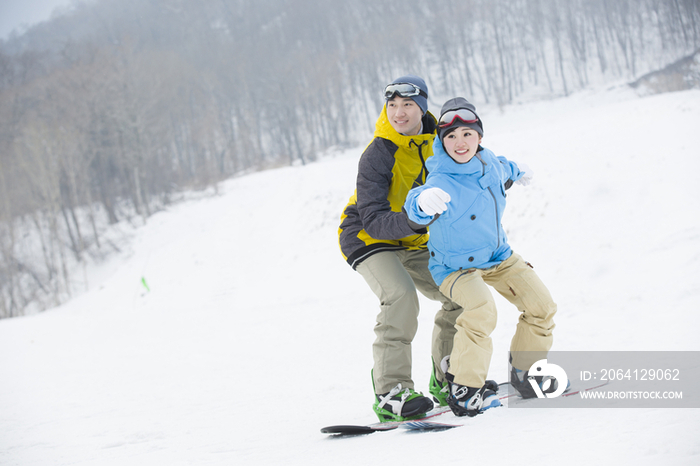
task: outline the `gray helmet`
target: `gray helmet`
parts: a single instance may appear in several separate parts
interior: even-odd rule
[[[440,117],[438,121],[438,137],[442,141],[447,134],[458,127],[468,127],[473,129],[479,133],[483,138],[483,127],[482,122],[476,113],[475,106],[462,97],[457,97],[449,100],[443,105],[440,113]],[[461,110],[466,110],[466,112],[458,112]]]

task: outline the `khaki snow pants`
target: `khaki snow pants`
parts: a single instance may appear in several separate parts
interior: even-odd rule
[[[373,374],[375,393],[380,394],[387,393],[399,383],[405,388],[414,388],[412,377],[412,359],[411,344],[418,328],[419,303],[417,290],[430,299],[441,302],[442,306],[435,316],[431,352],[438,379],[444,380],[444,375],[440,369],[440,362],[446,355],[451,355],[455,332],[455,321],[463,309],[442,294],[432,278],[428,268],[429,252],[425,250],[399,250],[380,252],[372,255],[359,264],[356,269],[362,276],[380,301],[380,311],[377,316],[374,330],[376,337],[373,347],[373,355],[374,361]],[[425,373],[426,383],[430,375]]]
[[[456,323],[457,330],[451,355],[449,373],[453,375],[455,383],[470,387],[483,387],[488,372],[493,351],[490,335],[496,326],[497,312],[494,299],[487,285],[491,286],[509,301],[516,306],[521,313],[510,348],[512,360],[511,364],[518,369],[526,370],[539,359],[544,358],[552,345],[554,324],[553,319],[557,309],[548,290],[529,264],[516,254],[512,254],[509,258],[498,265],[488,269],[468,269],[452,273],[441,283],[440,290],[464,308]]]

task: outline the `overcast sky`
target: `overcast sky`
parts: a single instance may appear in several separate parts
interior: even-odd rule
[[[0,38],[6,39],[12,30],[17,29],[20,33],[28,26],[44,21],[50,18],[52,12],[58,7],[69,6],[73,0],[0,0]]]

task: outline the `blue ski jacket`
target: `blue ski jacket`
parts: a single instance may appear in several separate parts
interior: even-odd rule
[[[469,162],[462,164],[455,162],[445,151],[440,139],[436,138],[433,145],[433,155],[425,162],[429,173],[425,184],[410,191],[403,206],[410,220],[419,225],[429,225],[428,247],[430,251],[429,269],[438,287],[447,276],[458,270],[475,268],[486,269],[496,265],[508,258],[512,253],[501,222],[506,203],[505,188],[523,176],[516,164],[503,157],[497,157],[489,150],[480,146],[478,152]],[[433,217],[426,214],[419,207],[417,199],[420,192],[436,186],[448,193],[451,198],[446,211]]]

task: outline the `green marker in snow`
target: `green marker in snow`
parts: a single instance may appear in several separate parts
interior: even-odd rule
[[[146,282],[145,277],[144,278],[143,276],[141,281],[145,289],[149,292],[150,292],[150,288],[148,286]]]

